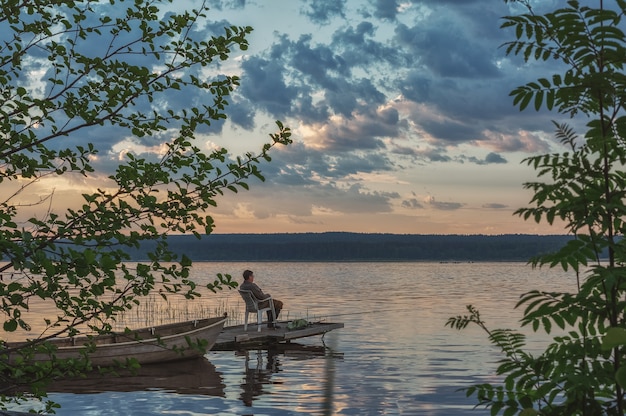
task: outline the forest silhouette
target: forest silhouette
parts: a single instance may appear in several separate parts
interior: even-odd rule
[[[264,234],[211,234],[200,239],[190,235],[176,235],[168,237],[168,243],[173,251],[185,255],[195,261],[526,261],[535,256],[556,251],[573,237],[565,235],[525,235],[521,234],[501,235],[422,235],[370,234],[339,232],[322,233]],[[131,252],[133,260],[143,260],[151,245],[144,245],[141,249]]]

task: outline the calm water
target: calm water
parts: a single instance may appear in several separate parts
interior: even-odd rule
[[[125,380],[56,386],[50,398],[62,405],[57,415],[363,415],[488,415],[485,409],[472,410],[474,402],[456,390],[475,383],[494,381],[493,370],[498,357],[482,332],[475,327],[459,332],[443,326],[449,316],[465,313],[465,305],[471,303],[479,308],[484,318],[492,328],[514,327],[522,312],[512,308],[520,295],[529,289],[568,290],[574,287],[574,277],[557,270],[535,270],[521,263],[197,263],[194,270],[199,280],[213,280],[217,272],[229,273],[238,278],[245,268],[255,271],[256,283],[286,304],[281,319],[307,318],[313,321],[343,322],[345,327],[317,337],[305,339],[290,349],[237,352],[209,352],[204,362],[151,369],[143,376]],[[236,291],[226,291],[203,299],[203,307],[244,310]],[[527,331],[533,345],[541,345],[544,339]]]

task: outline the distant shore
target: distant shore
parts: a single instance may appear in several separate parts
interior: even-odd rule
[[[500,235],[425,235],[369,234],[338,232],[323,233],[269,234],[212,234],[199,239],[190,235],[177,235],[168,237],[168,243],[175,252],[183,254],[195,261],[250,261],[261,262],[265,261],[340,262],[432,261],[451,262],[508,261],[527,261],[537,255],[555,252],[574,237],[565,235],[528,235],[522,234]],[[141,249],[130,252],[133,260],[145,260],[147,251],[150,245],[144,245]]]

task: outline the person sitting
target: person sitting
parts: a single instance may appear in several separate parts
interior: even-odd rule
[[[243,275],[244,280],[240,287],[241,290],[251,291],[255,298],[261,301],[270,297],[270,294],[265,294],[258,285],[254,283],[254,273],[250,270],[244,270]],[[280,328],[276,323],[279,315],[283,307],[283,302],[274,298],[273,301],[276,316],[272,316],[272,310],[267,310],[268,328]],[[265,308],[269,306],[269,301],[262,302],[259,302],[259,308]]]

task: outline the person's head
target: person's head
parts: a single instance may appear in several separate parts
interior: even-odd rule
[[[243,273],[243,277],[246,281],[250,280],[254,278],[254,273],[250,270],[245,270]]]

